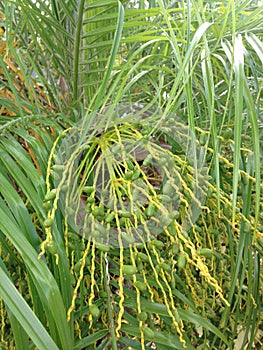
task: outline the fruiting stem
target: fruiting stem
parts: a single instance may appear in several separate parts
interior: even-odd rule
[[[111,342],[112,348],[113,350],[117,350],[117,343],[115,331],[114,326],[114,316],[112,311],[111,298],[110,282],[110,278],[108,268],[107,252],[104,255],[104,263],[103,265],[104,269],[104,273],[105,277],[104,280],[104,284],[105,290],[107,294],[107,310],[109,322],[109,327],[111,338]]]

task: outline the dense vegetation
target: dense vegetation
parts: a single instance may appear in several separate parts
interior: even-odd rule
[[[263,196],[262,114],[263,62],[263,5],[261,1],[178,1],[52,0],[48,1],[4,0],[0,5],[1,36],[0,41],[0,131],[0,316],[1,320],[0,349],[76,349],[263,349],[262,314]]]

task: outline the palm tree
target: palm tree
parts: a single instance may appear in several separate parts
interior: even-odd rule
[[[258,1],[234,1],[220,2],[198,1],[87,1],[83,0],[17,1],[5,0],[0,4],[1,24],[5,29],[0,38],[1,109],[0,170],[0,257],[1,335],[1,346],[6,349],[14,348],[67,349],[97,348],[167,349],[242,349],[260,345],[260,322],[262,239],[262,145],[260,134],[262,127],[262,103],[260,99],[262,88],[262,3]],[[147,238],[134,245],[134,231],[140,237],[138,227],[145,230]],[[117,246],[106,241],[110,228],[117,237]],[[113,200],[112,207],[103,194],[110,189]],[[83,220],[75,213],[82,213],[86,224],[87,230],[83,231]],[[133,206],[140,201],[136,217]],[[139,150],[134,153],[130,151],[135,144]]]

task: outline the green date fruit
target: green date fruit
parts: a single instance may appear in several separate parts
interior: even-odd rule
[[[148,316],[146,312],[140,312],[138,315],[138,319],[139,321],[143,321],[143,322],[147,320]]]
[[[57,246],[56,244],[53,240],[47,243],[45,248],[46,248],[47,251],[51,254],[56,254],[57,252]]]
[[[99,318],[100,312],[100,311],[98,307],[94,304],[93,304],[89,306],[89,311],[92,316],[97,318],[98,316]]]
[[[53,200],[56,196],[56,189],[52,189],[50,192],[46,193],[44,200],[45,202],[48,201]]]
[[[43,226],[47,228],[52,226],[54,222],[54,219],[50,218],[49,218],[45,219],[45,220],[43,224],[45,225]]]
[[[179,253],[177,259],[177,265],[179,270],[180,268],[180,270],[184,268],[186,264],[186,259],[185,254],[181,253]]]
[[[149,262],[149,258],[146,254],[142,252],[138,252],[137,255],[137,257],[141,259],[141,260],[145,262]]]
[[[131,265],[123,265],[122,269],[124,274],[133,275],[131,274],[136,274],[137,272],[137,268],[135,266]]]
[[[46,211],[49,211],[50,209],[50,201],[46,201],[42,204],[42,208]]]
[[[131,218],[132,215],[130,211],[122,210],[123,211],[119,211],[119,215],[122,217],[127,218]]]
[[[171,271],[171,266],[169,264],[162,262],[159,264],[159,267],[163,269],[163,270],[169,272],[167,271]]]
[[[115,213],[114,212],[110,212],[112,213],[107,214],[105,218],[105,222],[108,223],[112,222],[113,221],[115,217]]]
[[[150,203],[147,208],[146,208],[144,212],[147,217],[152,217],[154,214],[156,208],[154,204]]]
[[[84,186],[82,190],[84,193],[90,194],[94,192],[95,190],[93,186]]]
[[[110,251],[110,247],[107,245],[100,243],[96,243],[96,248],[103,252],[108,252]]]
[[[142,292],[147,290],[147,287],[145,283],[140,281],[136,281],[134,284],[135,287],[141,291],[142,291]]]
[[[143,327],[143,332],[146,338],[151,339],[153,339],[155,336],[154,331],[148,327]]]

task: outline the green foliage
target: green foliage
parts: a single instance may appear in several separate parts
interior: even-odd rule
[[[226,2],[194,1],[175,2],[163,1],[142,1],[59,1],[4,0],[0,5],[0,13],[6,32],[0,39],[0,71],[1,79],[0,102],[0,216],[0,302],[1,318],[0,347],[4,349],[84,349],[151,349],[154,343],[157,349],[260,349],[262,345],[261,323],[263,234],[262,137],[262,70],[263,58],[262,3],[255,1],[231,1]],[[128,158],[122,151],[135,140],[143,152]],[[196,163],[189,162],[182,144],[191,145]],[[176,131],[182,131],[181,143],[172,137]],[[64,140],[70,140],[71,134],[74,148],[68,149]],[[82,213],[85,230],[81,230],[78,213]],[[101,185],[100,170],[109,180]],[[111,230],[116,233],[117,240],[109,241]],[[158,173],[158,162],[162,162],[163,176]],[[176,211],[172,206],[173,200],[181,204]],[[141,238],[140,226],[145,230],[147,237]],[[191,133],[184,133],[183,125],[188,125]]]

